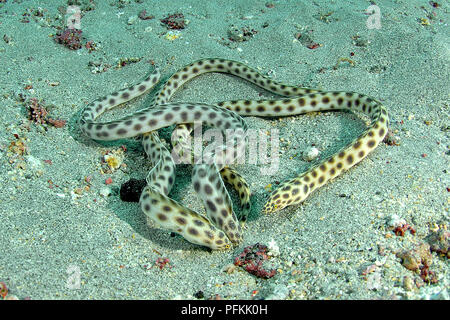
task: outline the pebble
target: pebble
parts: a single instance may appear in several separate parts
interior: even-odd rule
[[[127,23],[129,24],[127,25],[131,25],[135,24],[138,19],[138,16],[136,15],[132,15],[134,16],[129,17]]]
[[[28,164],[28,168],[37,176],[41,176],[43,173],[43,162],[39,159],[31,155],[29,155],[25,157],[25,158]]]
[[[99,190],[99,194],[104,197],[106,198],[107,197],[111,195],[111,188],[107,187],[103,187]]]
[[[402,265],[409,270],[414,271],[419,270],[421,265],[430,266],[432,263],[432,256],[430,250],[430,245],[423,243],[410,250],[405,250],[397,253],[396,256],[401,259]]]
[[[178,31],[168,31],[166,35],[165,34],[165,39],[171,41],[175,40],[176,39],[181,38],[181,33]]]
[[[405,289],[405,290],[410,291],[412,291],[414,288],[414,282],[411,277],[407,276],[406,275],[403,279],[403,285]]]
[[[426,237],[427,242],[430,244],[431,251],[434,251],[440,254],[446,255],[448,259],[450,256],[450,232],[446,230],[442,229],[431,233],[431,234]]]
[[[233,264],[231,263],[227,265],[223,268],[224,269],[222,270],[228,274],[232,274],[236,270],[236,266]]]
[[[279,256],[280,252],[280,251],[279,247],[275,241],[275,240],[272,239],[268,244],[268,250],[267,255],[270,256]]]
[[[386,226],[387,224],[388,228],[392,228],[394,229],[398,227],[402,226],[406,224],[406,221],[395,214],[390,214],[392,215],[386,216]]]
[[[304,151],[302,157],[304,161],[308,161],[309,162],[317,158],[319,154],[319,150],[315,147],[310,147]]]
[[[234,25],[232,25],[228,30],[228,37],[233,41],[240,42],[245,41],[244,35],[241,29]]]
[[[379,290],[381,287],[381,273],[379,272],[373,272],[367,276],[367,284],[366,282],[367,289],[372,290]]]

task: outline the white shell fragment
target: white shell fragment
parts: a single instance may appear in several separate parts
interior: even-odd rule
[[[317,158],[319,154],[319,150],[315,147],[310,147],[304,151],[302,157],[304,161],[308,161],[309,162]]]

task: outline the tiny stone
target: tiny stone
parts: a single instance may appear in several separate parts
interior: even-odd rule
[[[43,162],[39,159],[31,155],[27,155],[29,156],[26,156],[26,160],[29,166],[29,168],[33,170],[34,171],[42,170],[43,168]]]
[[[280,250],[279,247],[276,242],[272,239],[268,244],[268,250],[267,255],[272,256],[278,256],[280,254]]]
[[[400,218],[398,215],[394,214],[393,214],[386,217],[386,225],[390,228],[394,229],[401,226],[406,224],[406,222],[405,220]]]
[[[104,197],[106,198],[107,197],[111,194],[111,189],[108,187],[104,187],[100,189],[99,194]]]
[[[138,19],[138,16],[136,15],[132,15],[134,16],[129,17],[128,22],[127,20],[128,25],[132,25],[135,24]]]
[[[410,291],[412,291],[414,288],[414,283],[412,279],[410,278],[411,277],[405,276],[403,280],[403,285],[405,289],[405,290]]]
[[[236,266],[233,264],[230,264],[226,265],[223,269],[223,271],[227,273],[227,274],[231,274],[236,270]]]
[[[427,236],[426,239],[430,246],[431,251],[433,251],[447,256],[447,258],[450,257],[450,232],[446,230],[442,229],[434,232]]]
[[[302,157],[304,161],[308,161],[309,162],[317,158],[319,154],[319,150],[315,147],[311,147],[307,149],[306,149],[303,153]]]

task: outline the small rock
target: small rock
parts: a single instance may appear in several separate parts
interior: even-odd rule
[[[44,166],[43,165],[43,161],[31,155],[29,155],[25,157],[26,161],[27,161],[28,167],[31,171],[33,171],[36,176],[40,176],[43,174],[43,170]]]
[[[203,291],[199,290],[201,291],[199,291],[195,293],[194,292],[194,297],[196,297],[198,299],[202,299],[204,298],[204,294]]]
[[[393,146],[399,146],[401,143],[401,138],[393,133],[391,130],[388,130],[388,132],[385,137],[383,141],[388,145]]]
[[[279,247],[275,241],[275,240],[272,239],[268,244],[268,250],[267,255],[270,256],[279,256],[280,252],[280,251]]]
[[[367,276],[367,289],[372,290],[377,290],[381,288],[381,273],[377,271],[375,271]]]
[[[227,274],[231,274],[235,272],[233,271],[235,271],[237,267],[233,264],[230,264],[226,265],[223,269],[223,271],[227,273]]]
[[[248,27],[239,27],[235,25],[231,25],[227,31],[228,39],[234,42],[240,42],[247,41],[253,37],[257,32],[257,31]]]
[[[135,24],[139,17],[137,16],[139,15],[134,15],[130,17],[129,18],[127,22],[128,25],[132,25]]]
[[[233,25],[228,29],[227,33],[230,40],[238,42],[244,41],[244,35],[243,33],[237,26]]]
[[[405,289],[405,290],[410,291],[412,291],[414,288],[414,282],[411,277],[405,276],[403,279],[403,285]]]
[[[428,267],[432,264],[432,256],[430,251],[430,247],[427,243],[422,243],[411,250],[407,250],[397,253],[397,257],[399,257],[402,261],[402,265],[409,270],[415,271],[419,269],[421,265]]]
[[[306,149],[303,153],[302,157],[304,161],[308,161],[309,162],[317,158],[319,154],[319,150],[315,147],[311,147],[307,149]]]
[[[99,194],[104,197],[106,198],[107,197],[111,195],[111,189],[108,187],[104,187],[100,189]]]
[[[441,229],[436,232],[434,232],[427,236],[426,239],[427,241],[430,245],[431,250],[436,252],[440,254],[443,254],[447,256],[447,258],[450,258],[450,249],[449,251],[450,243],[450,232],[446,230]]]
[[[180,29],[184,29],[188,23],[188,21],[183,17],[185,16],[181,13],[177,13],[169,15],[165,18],[160,20],[162,24],[167,25],[165,26],[169,29],[174,29],[178,30]]]
[[[390,228],[394,229],[401,226],[406,224],[406,221],[395,214],[393,214],[386,217],[386,224],[388,228]]]

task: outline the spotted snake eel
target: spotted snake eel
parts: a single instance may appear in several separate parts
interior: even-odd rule
[[[263,208],[263,213],[271,213],[302,202],[315,190],[359,162],[378,146],[388,132],[388,116],[386,108],[379,102],[365,95],[352,92],[324,91],[287,85],[272,80],[246,65],[236,61],[221,59],[202,59],[185,66],[170,77],[157,93],[149,106],[119,120],[100,122],[94,120],[102,113],[139,96],[153,88],[159,82],[160,74],[158,69],[140,83],[96,100],[86,106],[78,122],[83,133],[94,140],[114,140],[143,135],[142,144],[153,166],[146,179],[147,185],[140,196],[140,207],[147,216],[163,228],[179,233],[188,241],[214,249],[227,249],[242,242],[242,227],[238,220],[245,221],[250,207],[250,191],[245,179],[230,167],[216,163],[195,163],[192,178],[193,187],[205,204],[206,216],[197,213],[168,197],[175,180],[175,164],[172,155],[160,140],[156,130],[176,124],[182,152],[186,143],[182,140],[191,134],[191,123],[198,122],[223,131],[233,129],[237,133],[233,143],[221,147],[218,153],[224,156],[227,150],[242,144],[247,127],[241,116],[281,117],[328,110],[348,110],[361,112],[369,116],[371,122],[363,133],[342,149],[301,174],[283,183],[271,193]],[[170,99],[177,90],[194,77],[211,72],[229,73],[285,98],[276,100],[242,100],[224,101],[213,104],[191,103],[171,103]],[[223,181],[230,183],[238,192],[243,210],[239,218],[234,212],[230,198]],[[236,154],[227,160],[236,160]],[[214,160],[217,155],[213,152],[211,156]]]

